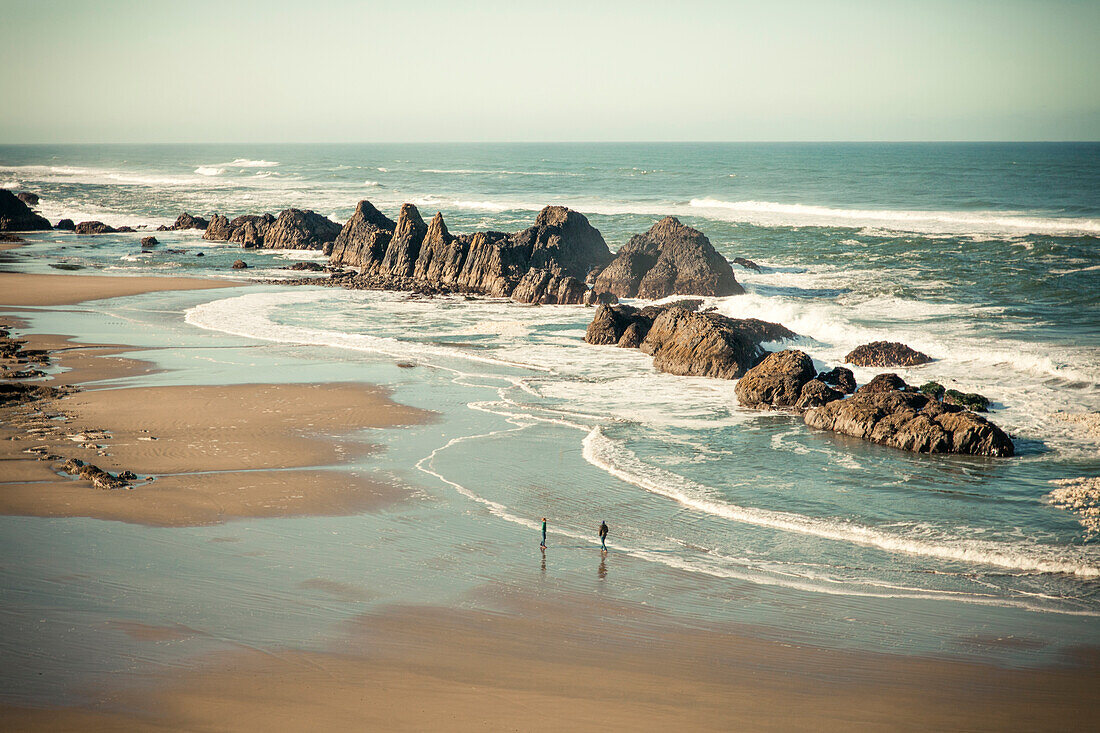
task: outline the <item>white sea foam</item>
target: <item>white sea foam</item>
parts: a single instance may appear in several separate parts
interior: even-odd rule
[[[876,226],[886,230],[938,234],[998,234],[1023,235],[1032,234],[1100,236],[1100,219],[1086,219],[1039,217],[1023,212],[896,210],[850,209],[811,205],[749,200],[743,201],[727,201],[711,198],[690,200],[690,207],[709,217],[768,226],[828,226],[857,227]]]
[[[1052,547],[1040,556],[1038,548],[1021,549],[1003,543],[968,540],[946,540],[935,542],[903,536],[840,519],[814,518],[794,513],[744,507],[716,499],[714,490],[677,475],[643,463],[630,451],[606,436],[602,428],[596,427],[583,440],[583,454],[586,460],[612,475],[649,492],[664,496],[692,509],[732,521],[871,547],[893,553],[929,557],[941,560],[991,565],[1029,572],[1070,574],[1090,578],[1100,576],[1100,565],[1092,553]]]
[[[209,176],[217,176],[222,174],[226,170],[222,167],[206,166],[198,166],[194,172],[200,175]]]
[[[366,187],[377,187],[381,185],[380,182],[371,180],[366,180],[363,185]]]
[[[260,168],[275,167],[279,165],[279,162],[263,160],[254,160],[243,158],[238,158],[228,163],[220,164],[226,167],[249,168]]]

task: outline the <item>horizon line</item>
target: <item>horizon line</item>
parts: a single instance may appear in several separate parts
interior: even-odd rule
[[[301,140],[259,141],[232,140],[224,141],[51,141],[1,142],[0,146],[91,145],[138,146],[143,145],[596,145],[600,144],[615,145],[730,144],[966,144],[1099,144],[1100,139],[872,139],[862,140],[840,139],[804,140],[702,140],[406,140],[364,141],[360,140],[320,141]]]

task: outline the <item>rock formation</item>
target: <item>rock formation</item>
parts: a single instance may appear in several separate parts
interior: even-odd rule
[[[145,248],[148,247],[152,247],[158,245],[159,243],[155,236],[146,236],[141,238],[140,243],[141,247]]]
[[[793,333],[781,325],[752,319],[733,319],[714,312],[697,312],[701,300],[687,300],[638,309],[628,305],[600,305],[584,336],[587,343],[636,348],[654,357],[654,367],[667,373],[689,376],[705,376],[728,379],[738,378],[758,362],[765,353],[760,343],[795,337]]]
[[[198,229],[203,230],[207,229],[209,223],[205,218],[193,216],[185,212],[178,216],[173,225],[169,226],[162,225],[157,228],[158,231],[175,231],[193,229]]]
[[[226,241],[239,243],[244,247],[262,247],[268,229],[275,221],[275,217],[268,213],[260,215],[246,215],[237,217],[230,221],[225,216],[216,214],[211,218],[202,239],[212,241]]]
[[[914,366],[931,362],[932,358],[905,345],[897,342],[876,341],[871,343],[858,346],[845,357],[845,362],[864,367],[881,367]]]
[[[233,262],[230,269],[246,269],[249,267],[245,261],[238,259]]]
[[[75,224],[72,219],[64,218],[57,223],[54,228],[58,230],[67,231],[75,231]]]
[[[329,242],[333,242],[341,230],[340,225],[323,216],[312,211],[290,208],[281,212],[277,218],[267,229],[262,238],[262,246],[266,248],[285,249],[323,249]]]
[[[838,390],[844,394],[852,394],[856,389],[857,385],[853,372],[847,368],[841,367],[836,367],[831,370],[818,374],[817,378],[825,384]]]
[[[333,265],[358,268],[361,274],[512,299],[523,303],[574,304],[585,302],[588,295],[582,279],[594,267],[600,267],[612,258],[602,237],[581,214],[563,207],[546,207],[539,213],[534,226],[512,235],[493,231],[454,236],[448,230],[439,212],[426,225],[415,206],[405,203],[395,224],[367,201],[361,201],[331,246],[330,260]]]
[[[977,393],[966,393],[953,389],[946,389],[939,383],[932,381],[919,386],[919,391],[947,404],[958,405],[975,412],[988,412],[990,401],[987,397]]]
[[[757,272],[761,272],[762,271],[759,265],[753,261],[742,257],[736,257],[732,262],[746,269],[750,269]]]
[[[674,217],[667,217],[654,224],[646,234],[636,235],[618,251],[613,261],[599,273],[594,282],[594,290],[612,292],[619,297],[637,297],[649,299],[659,299],[675,294],[711,296],[724,296],[743,293],[743,289],[737,282],[730,264],[716,251],[703,233],[684,225]]]
[[[118,230],[99,221],[85,221],[76,225],[74,230],[76,234],[93,234],[116,233]]]
[[[769,354],[761,361],[746,372],[739,380],[735,389],[735,393],[741,405],[758,409],[777,407],[794,408],[801,398],[804,386],[813,379],[828,391],[827,386],[815,378],[817,372],[809,355],[799,350],[784,350]]]
[[[888,389],[888,384],[895,383],[896,375],[881,375],[895,378],[872,382],[862,387],[850,398],[832,401],[822,406],[809,409],[803,417],[808,426],[833,431],[885,445],[921,453],[952,453],[998,457],[1012,456],[1015,450],[1011,439],[999,428],[981,416],[956,405],[941,403],[932,396],[915,390],[901,382],[901,389]]]
[[[50,223],[44,218],[30,210],[25,202],[6,189],[0,189],[0,231],[37,231],[53,229]]]
[[[29,192],[20,192],[15,195],[22,202],[29,207],[37,206],[41,198],[36,194]]]

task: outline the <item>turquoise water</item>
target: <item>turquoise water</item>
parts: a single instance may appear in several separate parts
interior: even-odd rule
[[[138,383],[365,380],[390,385],[399,401],[440,411],[439,423],[366,435],[389,449],[361,466],[414,488],[410,503],[361,517],[238,522],[216,528],[159,530],[86,520],[1,519],[4,558],[42,548],[32,563],[5,562],[2,581],[5,653],[67,679],[40,649],[79,639],[61,657],[90,675],[148,652],[97,626],[108,616],[178,623],[212,632],[184,649],[158,649],[154,664],[225,642],[271,646],[323,644],[352,612],[408,601],[491,607],[505,589],[613,594],[698,623],[746,625],[763,635],[837,646],[990,659],[1012,664],[1056,663],[1070,647],[1100,643],[1100,548],[1076,515],[1048,502],[1057,480],[1100,476],[1100,436],[1059,415],[1100,411],[1100,145],[745,145],[0,147],[0,185],[39,192],[46,216],[148,225],[169,222],[181,211],[236,214],[304,205],[342,220],[363,197],[392,213],[403,200],[443,212],[452,231],[521,229],[545,203],[566,203],[589,215],[614,249],[668,212],[703,230],[725,256],[756,259],[764,272],[736,271],[748,293],[712,302],[721,312],[783,322],[822,369],[836,365],[854,345],[879,338],[903,341],[938,360],[900,373],[912,383],[932,379],[991,397],[994,421],[1013,435],[1019,455],[1001,460],[915,455],[808,430],[796,417],[738,409],[731,382],[659,375],[640,352],[588,346],[581,339],[592,310],[312,288],[251,287],[233,290],[139,296],[34,316],[35,328],[161,350],[142,353],[167,369]],[[34,234],[26,247],[3,254],[8,269],[49,272],[51,264],[78,265],[87,273],[233,275],[226,268],[242,251],[186,232],[158,234],[159,250],[142,255],[135,235]],[[299,584],[319,576],[367,588],[364,601],[325,600]],[[308,253],[247,251],[251,274],[270,275]],[[602,564],[592,537],[601,519],[612,526],[612,554]],[[543,570],[536,527],[550,517],[550,545]],[[63,575],[71,564],[85,580],[45,581]],[[878,371],[856,369],[860,383]]]

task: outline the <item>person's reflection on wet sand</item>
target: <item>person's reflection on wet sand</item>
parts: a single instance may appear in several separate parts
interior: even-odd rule
[[[545,576],[547,567],[546,564],[546,547],[544,546],[540,548],[541,552],[541,573]]]
[[[607,572],[606,561],[606,553],[601,554],[601,558],[598,570],[598,579],[602,581],[606,579]]]

